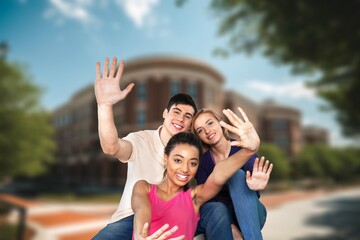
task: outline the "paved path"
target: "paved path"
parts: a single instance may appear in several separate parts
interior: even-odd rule
[[[265,240],[297,240],[360,239],[360,186],[346,190],[329,192],[320,190],[308,192],[298,191],[292,191],[284,193],[265,195],[262,196],[262,201],[268,210],[268,216],[266,224],[263,230],[263,235]],[[118,204],[57,204],[28,201],[8,195],[0,195],[0,200],[6,200],[23,206],[27,208],[27,226],[35,231],[29,239],[38,240],[87,240],[92,238],[101,228],[105,226],[109,218],[116,208]],[[10,221],[16,221],[16,212],[8,217]]]
[[[355,188],[346,189],[329,193],[319,193],[300,200],[290,202],[268,210],[268,215],[266,224],[263,230],[263,235],[265,240],[352,240],[356,240],[360,239],[360,187]]]

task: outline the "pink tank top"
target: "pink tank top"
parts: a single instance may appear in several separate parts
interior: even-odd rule
[[[195,212],[192,200],[191,193],[191,188],[186,191],[179,192],[176,196],[167,201],[160,199],[157,194],[157,185],[151,185],[151,189],[148,195],[149,200],[151,205],[151,211],[152,217],[151,221],[150,234],[154,233],[154,232],[167,223],[171,226],[167,229],[171,229],[175,225],[180,228],[169,238],[177,237],[181,235],[185,235],[185,239],[193,240],[198,222],[200,217]]]

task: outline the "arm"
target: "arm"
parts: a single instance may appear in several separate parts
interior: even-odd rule
[[[178,227],[175,226],[168,230],[167,230],[170,225],[166,224],[159,229],[150,236],[149,236],[149,232],[151,221],[151,207],[150,203],[148,199],[148,193],[150,190],[150,184],[144,180],[139,180],[134,186],[131,201],[132,208],[135,214],[134,219],[134,240],[140,240],[147,239],[147,237],[150,237],[149,239],[166,239],[170,236],[177,231]],[[184,239],[184,235],[171,239],[176,240]]]
[[[131,155],[132,149],[132,145],[127,141],[120,139],[118,136],[117,130],[114,122],[113,109],[114,104],[126,98],[126,97],[131,90],[134,84],[130,84],[123,90],[120,89],[120,81],[123,70],[124,63],[121,60],[119,66],[116,72],[117,59],[114,56],[110,72],[108,71],[109,58],[105,59],[103,74],[101,77],[100,68],[100,63],[97,61],[96,68],[96,79],[94,87],[98,110],[98,127],[100,143],[104,153],[116,157],[121,160],[125,161],[128,160]]]
[[[236,115],[230,110],[224,110],[223,112],[232,125],[227,124],[224,122],[220,122],[221,126],[232,132],[238,136],[238,140],[231,142],[231,145],[236,145],[243,148],[239,151],[226,159],[217,163],[213,171],[208,178],[205,183],[194,188],[195,206],[200,207],[204,203],[215,196],[220,191],[222,187],[233,174],[244,165],[253,154],[255,154],[259,147],[260,141],[259,137],[253,126],[241,108],[238,108],[243,117],[244,121]]]
[[[147,228],[144,232],[146,222],[150,227],[151,219],[151,207],[150,203],[148,199],[148,194],[150,190],[150,184],[144,180],[139,180],[141,181],[136,182],[134,186],[131,201],[131,206],[134,213],[134,237],[135,239],[139,239],[139,237],[144,235],[147,236],[149,235],[149,228]]]

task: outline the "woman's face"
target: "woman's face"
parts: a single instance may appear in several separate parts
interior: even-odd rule
[[[169,180],[178,186],[184,186],[194,178],[198,168],[199,162],[199,150],[194,146],[184,143],[180,143],[182,144],[178,144],[171,150],[169,156],[165,155],[165,165],[167,169],[166,175]]]
[[[206,112],[199,115],[198,116],[194,122],[194,126],[193,126],[195,133],[200,139],[202,142],[210,146],[216,144],[223,136],[223,131],[216,117],[211,113]]]

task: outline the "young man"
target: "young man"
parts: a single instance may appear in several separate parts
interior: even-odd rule
[[[114,123],[113,108],[114,104],[125,99],[133,87],[133,83],[129,84],[125,89],[120,90],[120,81],[124,65],[122,60],[117,69],[117,58],[113,58],[110,70],[109,69],[109,59],[106,57],[104,65],[103,74],[100,73],[100,63],[97,61],[96,70],[95,92],[98,108],[98,128],[101,147],[104,153],[117,158],[122,162],[128,164],[127,180],[125,186],[118,209],[112,216],[110,223],[96,235],[93,239],[122,239],[124,240],[132,238],[134,213],[131,208],[131,197],[133,186],[137,181],[142,179],[154,184],[160,183],[163,177],[164,169],[164,164],[163,160],[164,152],[164,147],[172,136],[180,132],[189,131],[192,119],[197,110],[196,106],[192,98],[186,94],[177,94],[170,99],[168,105],[163,112],[164,123],[156,130],[147,130],[131,133],[127,136],[123,138],[118,138],[118,132]],[[214,206],[209,213],[216,223],[209,222],[209,229],[219,234],[224,230],[223,226],[228,224],[227,219],[221,221],[222,216],[227,215],[226,208]]]

